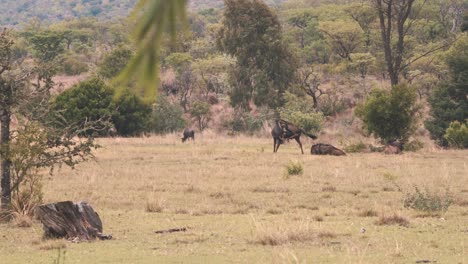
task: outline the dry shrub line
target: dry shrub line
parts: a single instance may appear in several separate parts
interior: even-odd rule
[[[377,225],[398,225],[406,227],[408,227],[410,223],[408,219],[407,218],[396,213],[392,214],[394,215],[388,216],[382,215],[376,222]]]
[[[447,211],[449,206],[453,203],[453,199],[451,194],[447,188],[445,194],[439,194],[432,192],[427,189],[423,192],[416,186],[414,186],[414,192],[410,192],[406,193],[403,203],[405,208],[411,208],[425,213],[436,214]]]

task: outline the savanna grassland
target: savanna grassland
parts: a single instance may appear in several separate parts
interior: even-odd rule
[[[44,201],[51,202],[66,200],[87,200],[100,215],[104,225],[104,233],[113,235],[113,240],[79,243],[73,243],[63,240],[43,241],[41,223],[34,221],[32,227],[20,228],[11,223],[0,225],[0,263],[223,263],[227,262],[242,263],[413,263],[424,260],[440,263],[467,263],[468,256],[468,151],[455,151],[427,150],[399,155],[385,155],[378,153],[352,154],[342,157],[308,155],[312,141],[305,142],[306,154],[302,155],[294,142],[283,145],[277,154],[272,153],[271,138],[237,137],[226,137],[210,135],[198,136],[195,143],[182,144],[177,134],[161,137],[101,139],[102,148],[97,151],[95,161],[81,164],[74,170],[63,168],[56,176],[44,179]],[[454,199],[447,211],[432,216],[402,206],[405,194],[414,191],[414,186]],[[304,173],[297,175],[287,175],[286,165],[299,163]],[[187,227],[188,231],[155,235],[154,230]]]

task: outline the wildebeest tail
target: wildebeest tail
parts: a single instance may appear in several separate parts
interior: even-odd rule
[[[317,136],[314,135],[306,132],[307,131],[302,130],[303,133],[309,137],[313,139],[317,139]]]

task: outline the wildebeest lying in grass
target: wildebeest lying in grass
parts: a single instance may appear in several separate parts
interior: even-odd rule
[[[194,136],[195,134],[194,130],[186,128],[187,129],[184,129],[183,133],[182,142],[184,142],[188,139],[191,138],[194,142],[195,138]]]
[[[346,155],[345,152],[329,144],[317,143],[319,144],[316,144],[312,145],[311,150],[311,154],[322,155],[332,155],[339,156]]]
[[[284,143],[284,140],[295,139],[299,145],[301,149],[302,154],[304,154],[302,146],[300,139],[301,134],[303,133],[313,139],[317,138],[316,136],[308,133],[296,125],[284,120],[280,119],[275,121],[275,125],[272,130],[271,134],[274,140],[274,152],[278,152],[277,151],[280,145]]]

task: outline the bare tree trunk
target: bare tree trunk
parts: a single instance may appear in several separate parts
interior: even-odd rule
[[[10,147],[9,148],[10,140],[10,127],[11,115],[9,107],[6,107],[6,109],[3,109],[0,114],[0,118],[1,130],[0,135],[1,159],[1,206],[2,212],[10,208],[11,202],[11,161],[9,157],[9,153]]]

